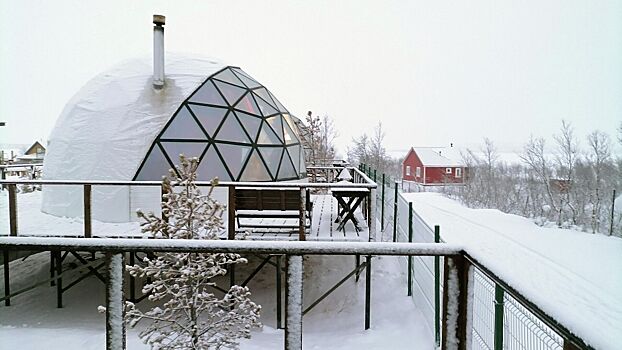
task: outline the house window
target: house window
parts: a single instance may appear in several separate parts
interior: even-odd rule
[[[462,174],[460,173],[462,173],[462,169],[460,168],[455,168],[455,176],[456,178],[460,178]]]
[[[416,177],[421,177],[421,169],[420,167],[416,167]]]
[[[446,168],[446,174],[451,174],[452,172],[452,168]]]
[[[411,168],[410,166],[406,166],[406,175],[409,176],[411,175]]]

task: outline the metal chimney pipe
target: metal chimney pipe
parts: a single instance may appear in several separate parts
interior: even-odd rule
[[[153,77],[153,86],[155,89],[159,89],[163,88],[164,84],[164,32],[165,16],[161,15],[153,15],[154,31],[154,61],[153,70],[154,68]]]

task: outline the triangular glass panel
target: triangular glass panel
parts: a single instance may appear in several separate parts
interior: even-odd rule
[[[285,113],[289,113],[285,107],[281,104],[271,92],[269,92],[269,93],[272,98],[272,99],[276,104],[276,105],[280,111]]]
[[[236,73],[237,77],[241,79],[247,87],[252,88],[260,87],[261,85],[254,79],[249,75],[241,70],[236,68],[231,69]]]
[[[299,173],[301,177],[306,175],[307,171],[306,168],[305,155],[305,151],[303,148],[300,153],[299,166]]]
[[[253,92],[263,99],[266,102],[272,106],[276,109],[277,109],[277,106],[271,98],[269,93],[265,87],[261,87],[261,88],[253,90]]]
[[[248,162],[240,177],[240,181],[273,181],[273,180],[260,157],[257,150],[253,150]]]
[[[261,125],[262,119],[240,111],[236,111],[235,113],[246,131],[250,135],[250,139],[254,141],[257,137],[260,125]]]
[[[236,109],[247,112],[254,115],[261,116],[260,110],[250,92],[249,92],[239,101],[235,107]]]
[[[252,148],[250,146],[232,145],[228,144],[216,143],[215,145],[226,162],[228,168],[232,174],[234,180],[237,180],[240,172]]]
[[[267,122],[263,122],[262,125],[257,141],[258,144],[267,145],[282,145],[282,142],[274,132]]]
[[[268,116],[276,114],[280,113],[275,108],[266,102],[261,98],[257,96],[255,98],[263,116]]]
[[[291,115],[284,113],[282,115],[285,121],[296,135],[296,136],[300,136],[300,131],[297,125]]]
[[[209,181],[216,177],[223,181],[231,181],[231,178],[220,157],[213,146],[211,146],[206,153],[202,159],[197,170],[197,179],[201,181]]]
[[[239,87],[226,83],[218,81],[213,82],[225,97],[229,105],[233,106],[238,100],[247,90],[243,88]]]
[[[175,166],[179,166],[179,158],[182,153],[186,158],[194,158],[192,157],[200,158],[208,144],[207,142],[160,142],[169,159],[173,162]]]
[[[272,175],[276,178],[277,173],[279,165],[283,151],[283,147],[259,147],[258,149],[261,155],[266,163],[267,167]]]
[[[298,175],[289,157],[287,152],[283,152],[283,157],[279,171],[278,180],[284,180],[289,179],[298,178]]]
[[[294,145],[296,146],[291,146],[287,147],[287,149],[290,155],[290,157],[293,163],[296,173],[298,174],[300,173],[299,169],[300,165],[299,163],[300,153],[300,146],[298,145]]]
[[[167,127],[165,131],[160,138],[163,139],[185,139],[208,140],[205,134],[201,129],[192,115],[191,115],[186,106],[183,106],[173,118],[173,119]]]
[[[207,104],[211,104],[225,106],[227,105],[225,101],[222,96],[214,86],[211,80],[209,80],[201,87],[190,97],[189,102],[194,102]]]
[[[266,118],[266,120],[270,125],[277,135],[282,142],[283,138],[283,131],[282,120],[281,115],[277,116]]]
[[[224,108],[205,106],[188,104],[188,106],[197,118],[205,130],[208,134],[208,136],[213,137],[215,131],[221,123],[228,109]]]
[[[222,141],[238,142],[245,143],[251,143],[239,122],[233,112],[230,112],[226,117],[220,128],[215,135],[215,139]]]
[[[213,77],[213,78],[233,84],[237,86],[244,87],[246,87],[245,86],[237,76],[229,69],[225,69]]]
[[[283,122],[284,134],[284,140],[286,144],[298,143],[300,142],[298,138],[292,129],[290,128],[289,123],[285,122],[284,124]]]
[[[173,167],[165,157],[157,143],[155,144],[150,152],[147,156],[145,161],[139,171],[138,175],[136,176],[136,180],[141,181],[143,180],[148,181],[161,181],[163,177],[168,176],[169,172]]]

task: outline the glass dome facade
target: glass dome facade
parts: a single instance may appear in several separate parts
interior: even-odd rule
[[[227,67],[209,78],[191,95],[183,103],[156,138],[134,177],[135,180],[159,180],[179,163],[179,154],[199,158],[198,179],[206,181],[216,177],[224,181],[279,181],[299,179],[306,176],[305,159],[298,128],[286,108],[275,98],[273,94],[249,75],[237,67]]]

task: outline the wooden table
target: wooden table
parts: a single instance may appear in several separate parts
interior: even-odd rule
[[[355,211],[360,205],[364,198],[368,196],[370,191],[366,188],[339,187],[331,189],[333,197],[339,202],[337,219],[334,221],[339,223],[337,230],[345,231],[345,226],[349,220],[354,224],[355,229],[358,234],[359,231],[358,222],[355,217]]]

